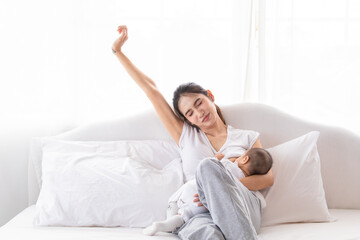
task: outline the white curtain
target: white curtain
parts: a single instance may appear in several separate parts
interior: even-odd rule
[[[261,13],[260,22],[259,55],[259,96],[258,101],[279,107],[287,112],[308,120],[347,128],[360,134],[360,116],[359,111],[360,93],[360,1],[354,0],[276,0],[269,1],[261,0],[259,9]]]
[[[97,120],[120,117],[151,108],[151,104],[111,53],[110,48],[117,35],[116,28],[121,23],[129,26],[129,38],[124,48],[125,53],[140,69],[154,80],[170,104],[173,90],[183,82],[194,81],[213,91],[217,103],[224,104],[246,101],[261,102],[275,106],[305,119],[345,127],[359,132],[357,108],[359,100],[360,30],[360,2],[355,0],[274,0],[270,1],[260,0],[187,0],[183,1],[167,0],[79,0],[75,1],[65,0],[1,0],[0,5],[0,105],[2,112],[0,123],[7,129],[26,125],[52,129],[53,126],[76,125]],[[48,133],[55,133],[54,129]]]
[[[1,84],[0,104],[5,114],[0,121],[6,122],[14,126],[21,124],[49,126],[51,132],[61,131],[52,126],[75,125],[133,114],[152,107],[145,95],[127,74],[111,51],[112,43],[118,35],[116,30],[118,25],[127,25],[129,29],[129,38],[123,49],[126,54],[135,65],[155,81],[167,99],[171,104],[173,91],[181,83],[193,81],[213,91],[217,104],[229,104],[242,101],[245,97],[246,89],[245,78],[249,79],[253,75],[245,68],[255,67],[248,63],[252,53],[249,49],[249,35],[253,32],[250,28],[252,1],[222,0],[187,0],[183,1],[169,0],[76,0],[36,0],[32,1],[18,0],[0,1],[0,27],[1,31],[0,46],[1,53],[0,60],[2,68],[0,72]]]

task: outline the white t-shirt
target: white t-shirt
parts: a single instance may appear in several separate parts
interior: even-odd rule
[[[184,175],[185,182],[195,178],[196,169],[199,163],[202,159],[210,157],[214,157],[218,153],[223,153],[224,155],[223,159],[227,159],[231,157],[238,157],[242,155],[246,150],[250,149],[255,142],[259,138],[259,133],[255,131],[237,129],[227,124],[227,138],[224,144],[218,152],[214,149],[207,137],[205,133],[200,130],[199,129],[199,133],[195,128],[184,122],[184,124],[181,136],[179,140],[179,145],[180,153],[182,160]]]
[[[224,144],[219,151],[216,151],[211,144],[205,133],[200,130],[198,132],[195,128],[184,122],[182,133],[179,142],[179,146],[183,167],[185,182],[194,179],[197,166],[203,158],[214,157],[218,153],[223,153],[224,155],[222,163],[237,179],[244,177],[243,172],[233,163],[226,159],[233,157],[240,157],[246,150],[250,149],[259,137],[259,133],[255,131],[249,130],[236,129],[229,125],[227,125],[227,138]],[[263,196],[258,190],[253,193],[260,199],[262,208],[263,208],[267,205]]]

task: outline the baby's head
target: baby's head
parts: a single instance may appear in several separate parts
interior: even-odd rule
[[[239,167],[248,175],[253,175],[255,174],[260,175],[265,174],[271,169],[273,162],[272,157],[268,151],[262,148],[251,148],[243,154],[243,155],[236,159],[237,162]]]

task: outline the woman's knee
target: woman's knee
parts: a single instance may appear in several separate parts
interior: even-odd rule
[[[220,161],[215,158],[211,157],[213,158],[206,158],[201,161],[198,166],[196,172],[196,174],[198,177],[203,176],[209,176],[211,172],[217,172],[221,171],[221,169],[225,170],[225,169],[221,163],[220,162]]]
[[[212,158],[206,158],[201,161],[200,162],[197,168],[197,172],[201,172],[208,171],[217,167],[219,167],[216,165],[220,164],[219,160],[215,159],[217,158],[210,157]]]

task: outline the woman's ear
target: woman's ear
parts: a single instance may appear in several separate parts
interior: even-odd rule
[[[207,93],[210,98],[212,101],[213,103],[215,99],[214,100],[214,96],[210,90],[207,90]]]

